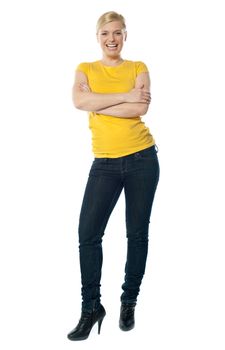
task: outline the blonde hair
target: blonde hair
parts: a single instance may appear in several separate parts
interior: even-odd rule
[[[100,16],[100,18],[98,19],[96,28],[97,32],[97,34],[101,27],[110,22],[115,21],[120,21],[123,27],[123,29],[126,29],[125,19],[122,15],[117,13],[113,11],[109,11]]]

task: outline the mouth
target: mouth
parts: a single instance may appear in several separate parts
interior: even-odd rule
[[[106,46],[108,49],[113,50],[117,49],[118,45],[116,44],[106,44]]]

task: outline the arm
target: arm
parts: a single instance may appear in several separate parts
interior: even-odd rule
[[[108,115],[116,117],[129,118],[145,115],[147,112],[151,101],[150,86],[150,80],[149,73],[145,72],[146,73],[141,73],[137,76],[135,84],[135,89],[144,89],[148,91],[149,91],[150,97],[148,102],[136,103],[122,103],[115,106],[113,106],[97,111],[97,113],[102,114]]]
[[[148,108],[148,104],[146,103],[123,103],[103,109],[99,111],[97,111],[97,114],[102,114],[115,117],[126,118],[132,118],[146,114]]]
[[[104,94],[91,92],[88,83],[87,76],[83,72],[77,71],[75,76],[75,80],[73,88],[73,102],[76,108],[87,111],[99,112],[100,110],[123,103],[143,103],[149,100],[149,92],[143,88],[136,88],[127,93],[122,93]]]

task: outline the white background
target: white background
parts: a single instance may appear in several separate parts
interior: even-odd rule
[[[0,95],[1,120],[0,129],[0,163],[1,239],[0,246],[1,286],[0,310],[1,324],[1,349],[90,349],[123,348],[136,349],[141,346],[153,350],[190,350],[209,349],[224,350],[225,308],[224,268],[225,264],[224,240],[224,127],[222,123],[225,115],[224,100],[224,15],[221,1],[179,0],[136,1],[58,0],[21,1],[5,0],[0,5],[1,60]],[[91,140],[87,115],[75,109],[72,104],[71,93],[75,67],[82,61],[89,61],[101,58],[101,53],[95,38],[95,24],[100,14],[113,9],[123,14],[127,21],[128,39],[123,52],[123,58],[144,61],[149,67],[152,85],[152,101],[148,115],[144,117],[158,144],[161,169],[161,176],[151,220],[149,258],[136,312],[136,327],[132,332],[122,333],[118,327],[121,286],[123,279],[126,244],[124,218],[124,199],[122,194],[107,227],[104,242],[104,262],[102,282],[102,301],[107,311],[100,337],[94,328],[88,340],[74,344],[67,339],[66,334],[76,325],[80,315],[80,279],[78,257],[77,224],[83,193],[92,159]]]

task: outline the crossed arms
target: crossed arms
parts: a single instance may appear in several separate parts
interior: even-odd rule
[[[72,95],[74,106],[80,110],[96,112],[97,113],[116,117],[129,118],[141,116],[147,113],[149,105],[151,101],[150,86],[150,80],[148,72],[138,74],[135,83],[135,87],[127,93],[116,93],[108,94],[96,93],[92,92],[88,84],[88,80],[86,75],[82,71],[77,71],[75,75],[75,80],[72,91]]]

